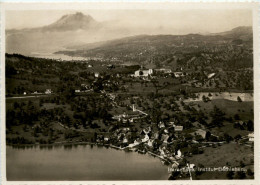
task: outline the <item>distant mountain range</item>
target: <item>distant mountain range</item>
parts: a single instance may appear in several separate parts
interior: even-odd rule
[[[217,34],[201,35],[197,34],[179,35],[141,35],[128,37],[107,41],[80,45],[68,47],[67,50],[56,52],[60,54],[65,54],[71,56],[94,57],[100,57],[111,58],[115,57],[120,58],[125,58],[129,59],[138,57],[145,59],[145,58],[157,55],[164,55],[176,53],[185,53],[200,52],[206,50],[225,50],[227,46],[242,46],[248,48],[252,48],[253,40],[252,27],[238,27],[229,31]]]
[[[252,27],[238,27],[226,32],[202,35],[197,34],[179,35],[144,35],[130,36],[134,34],[129,28],[118,27],[116,22],[99,22],[95,20],[90,16],[78,12],[78,13],[63,16],[55,22],[49,25],[37,28],[17,30],[6,30],[6,53],[18,53],[26,55],[32,55],[36,53],[52,53],[56,52],[75,56],[108,56],[113,55],[118,56],[135,54],[139,53],[143,56],[150,53],[160,53],[172,51],[174,47],[177,52],[177,48],[190,47],[202,47],[203,45],[208,46],[213,43],[230,42],[247,45],[251,47],[253,38]]]

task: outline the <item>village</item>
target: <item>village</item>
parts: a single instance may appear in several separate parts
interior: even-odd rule
[[[253,93],[245,90],[233,91],[232,87],[236,87],[235,83],[224,84],[224,79],[231,75],[220,70],[206,70],[202,73],[198,74],[181,67],[175,70],[168,68],[149,68],[138,65],[126,66],[119,64],[112,64],[106,61],[102,63],[86,62],[62,62],[46,61],[46,68],[37,69],[37,63],[33,64],[33,70],[21,67],[16,69],[13,75],[22,80],[21,86],[8,87],[7,96],[8,106],[7,143],[12,144],[48,144],[71,143],[88,143],[100,145],[126,151],[131,151],[149,155],[159,158],[163,164],[169,166],[169,179],[196,179],[210,172],[199,173],[195,170],[208,165],[202,160],[211,156],[207,153],[213,148],[220,153],[228,145],[231,150],[227,158],[231,156],[237,147],[245,147],[245,152],[252,149],[254,144],[253,123]],[[219,161],[212,165],[220,167],[239,167],[241,162],[246,164],[247,169],[251,169],[253,155],[246,159],[240,158],[229,164],[223,163]],[[28,120],[27,114],[22,115],[27,123],[16,123],[15,118],[21,110],[30,115],[35,115],[35,118]],[[59,69],[67,65],[68,73],[58,74]],[[48,71],[48,76],[39,78],[36,74]],[[34,84],[23,82],[29,77]],[[199,160],[193,160],[197,156],[205,156]],[[231,178],[241,178],[236,174]],[[242,177],[252,178],[251,174]],[[26,76],[33,71],[34,75]],[[57,75],[61,81],[57,81]],[[50,72],[49,67],[54,69]],[[45,78],[48,83],[44,82]]]

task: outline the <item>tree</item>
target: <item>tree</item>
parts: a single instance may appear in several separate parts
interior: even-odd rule
[[[236,174],[235,178],[238,179],[244,179],[246,176],[245,172],[241,171],[237,171],[239,172],[236,172]]]
[[[251,169],[248,169],[247,171],[247,175],[251,176],[255,175],[254,174]]]
[[[228,143],[232,140],[234,139],[229,135],[226,133],[225,132],[224,137],[225,141]]]
[[[233,179],[234,173],[233,171],[229,171],[226,173],[226,177],[229,179]]]
[[[237,114],[235,114],[234,117],[235,120],[239,120],[240,118],[241,117]]]
[[[67,100],[68,100],[72,99],[75,95],[75,90],[72,89],[72,88],[68,88],[70,89],[65,90],[64,94],[63,94],[66,99]]]
[[[199,154],[200,152],[199,148],[196,146],[192,146],[191,151],[189,151],[193,154]]]
[[[219,139],[215,136],[211,135],[209,138],[209,141],[213,142],[217,142],[218,140]]]
[[[225,117],[225,113],[220,110],[217,106],[214,106],[214,108],[212,112],[210,114],[212,118],[212,123],[214,126],[218,126],[219,127],[223,125],[223,122],[225,118],[224,115]]]
[[[173,171],[171,175],[168,180],[176,180],[180,174],[180,172],[178,171]]]
[[[233,138],[236,140],[237,140],[241,139],[241,135],[239,134],[238,134]]]
[[[201,142],[199,141],[203,141],[203,137],[200,135],[196,135],[195,138],[195,140]]]
[[[242,100],[238,95],[237,100],[238,102],[242,102]]]
[[[245,165],[243,161],[240,161],[240,166],[241,168],[245,167]]]
[[[254,131],[254,122],[253,124],[252,120],[249,120],[247,123],[247,130],[250,131]]]
[[[208,141],[210,139],[211,133],[208,131],[207,130],[205,137],[206,140]]]
[[[204,95],[202,97],[203,102],[208,102],[209,100],[209,98]]]
[[[39,107],[41,107],[42,106],[44,102],[43,99],[40,99],[39,103]]]

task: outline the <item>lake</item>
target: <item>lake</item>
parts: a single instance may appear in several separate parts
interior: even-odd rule
[[[7,163],[7,180],[24,180],[28,181],[31,180],[35,181],[42,180],[46,180],[50,181],[55,180],[79,180],[77,181],[86,180],[167,180],[168,176],[168,167],[162,164],[160,160],[147,154],[143,155],[135,152],[127,152],[110,148],[86,145],[55,145],[51,146],[38,146],[18,148],[10,146],[7,146],[6,151],[7,155],[6,159]]]
[[[56,60],[71,61],[75,60],[78,61],[85,61],[91,59],[87,57],[82,57],[70,56],[62,54],[45,53],[32,53],[31,56],[34,57],[39,58],[52,59]]]

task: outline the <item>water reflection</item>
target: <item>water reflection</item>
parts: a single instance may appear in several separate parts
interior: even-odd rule
[[[58,149],[63,147],[63,145],[59,144],[58,144],[53,146],[55,147],[53,148]]]
[[[6,150],[7,172],[7,176],[8,180],[36,180],[34,181],[41,180],[166,180],[168,177],[167,167],[162,165],[159,159],[148,155],[142,155],[135,152],[129,152],[119,151],[105,146],[105,147],[93,145],[87,145],[68,144],[64,145],[18,146],[7,146]]]
[[[71,150],[72,148],[72,144],[65,144],[64,147],[65,150]]]

